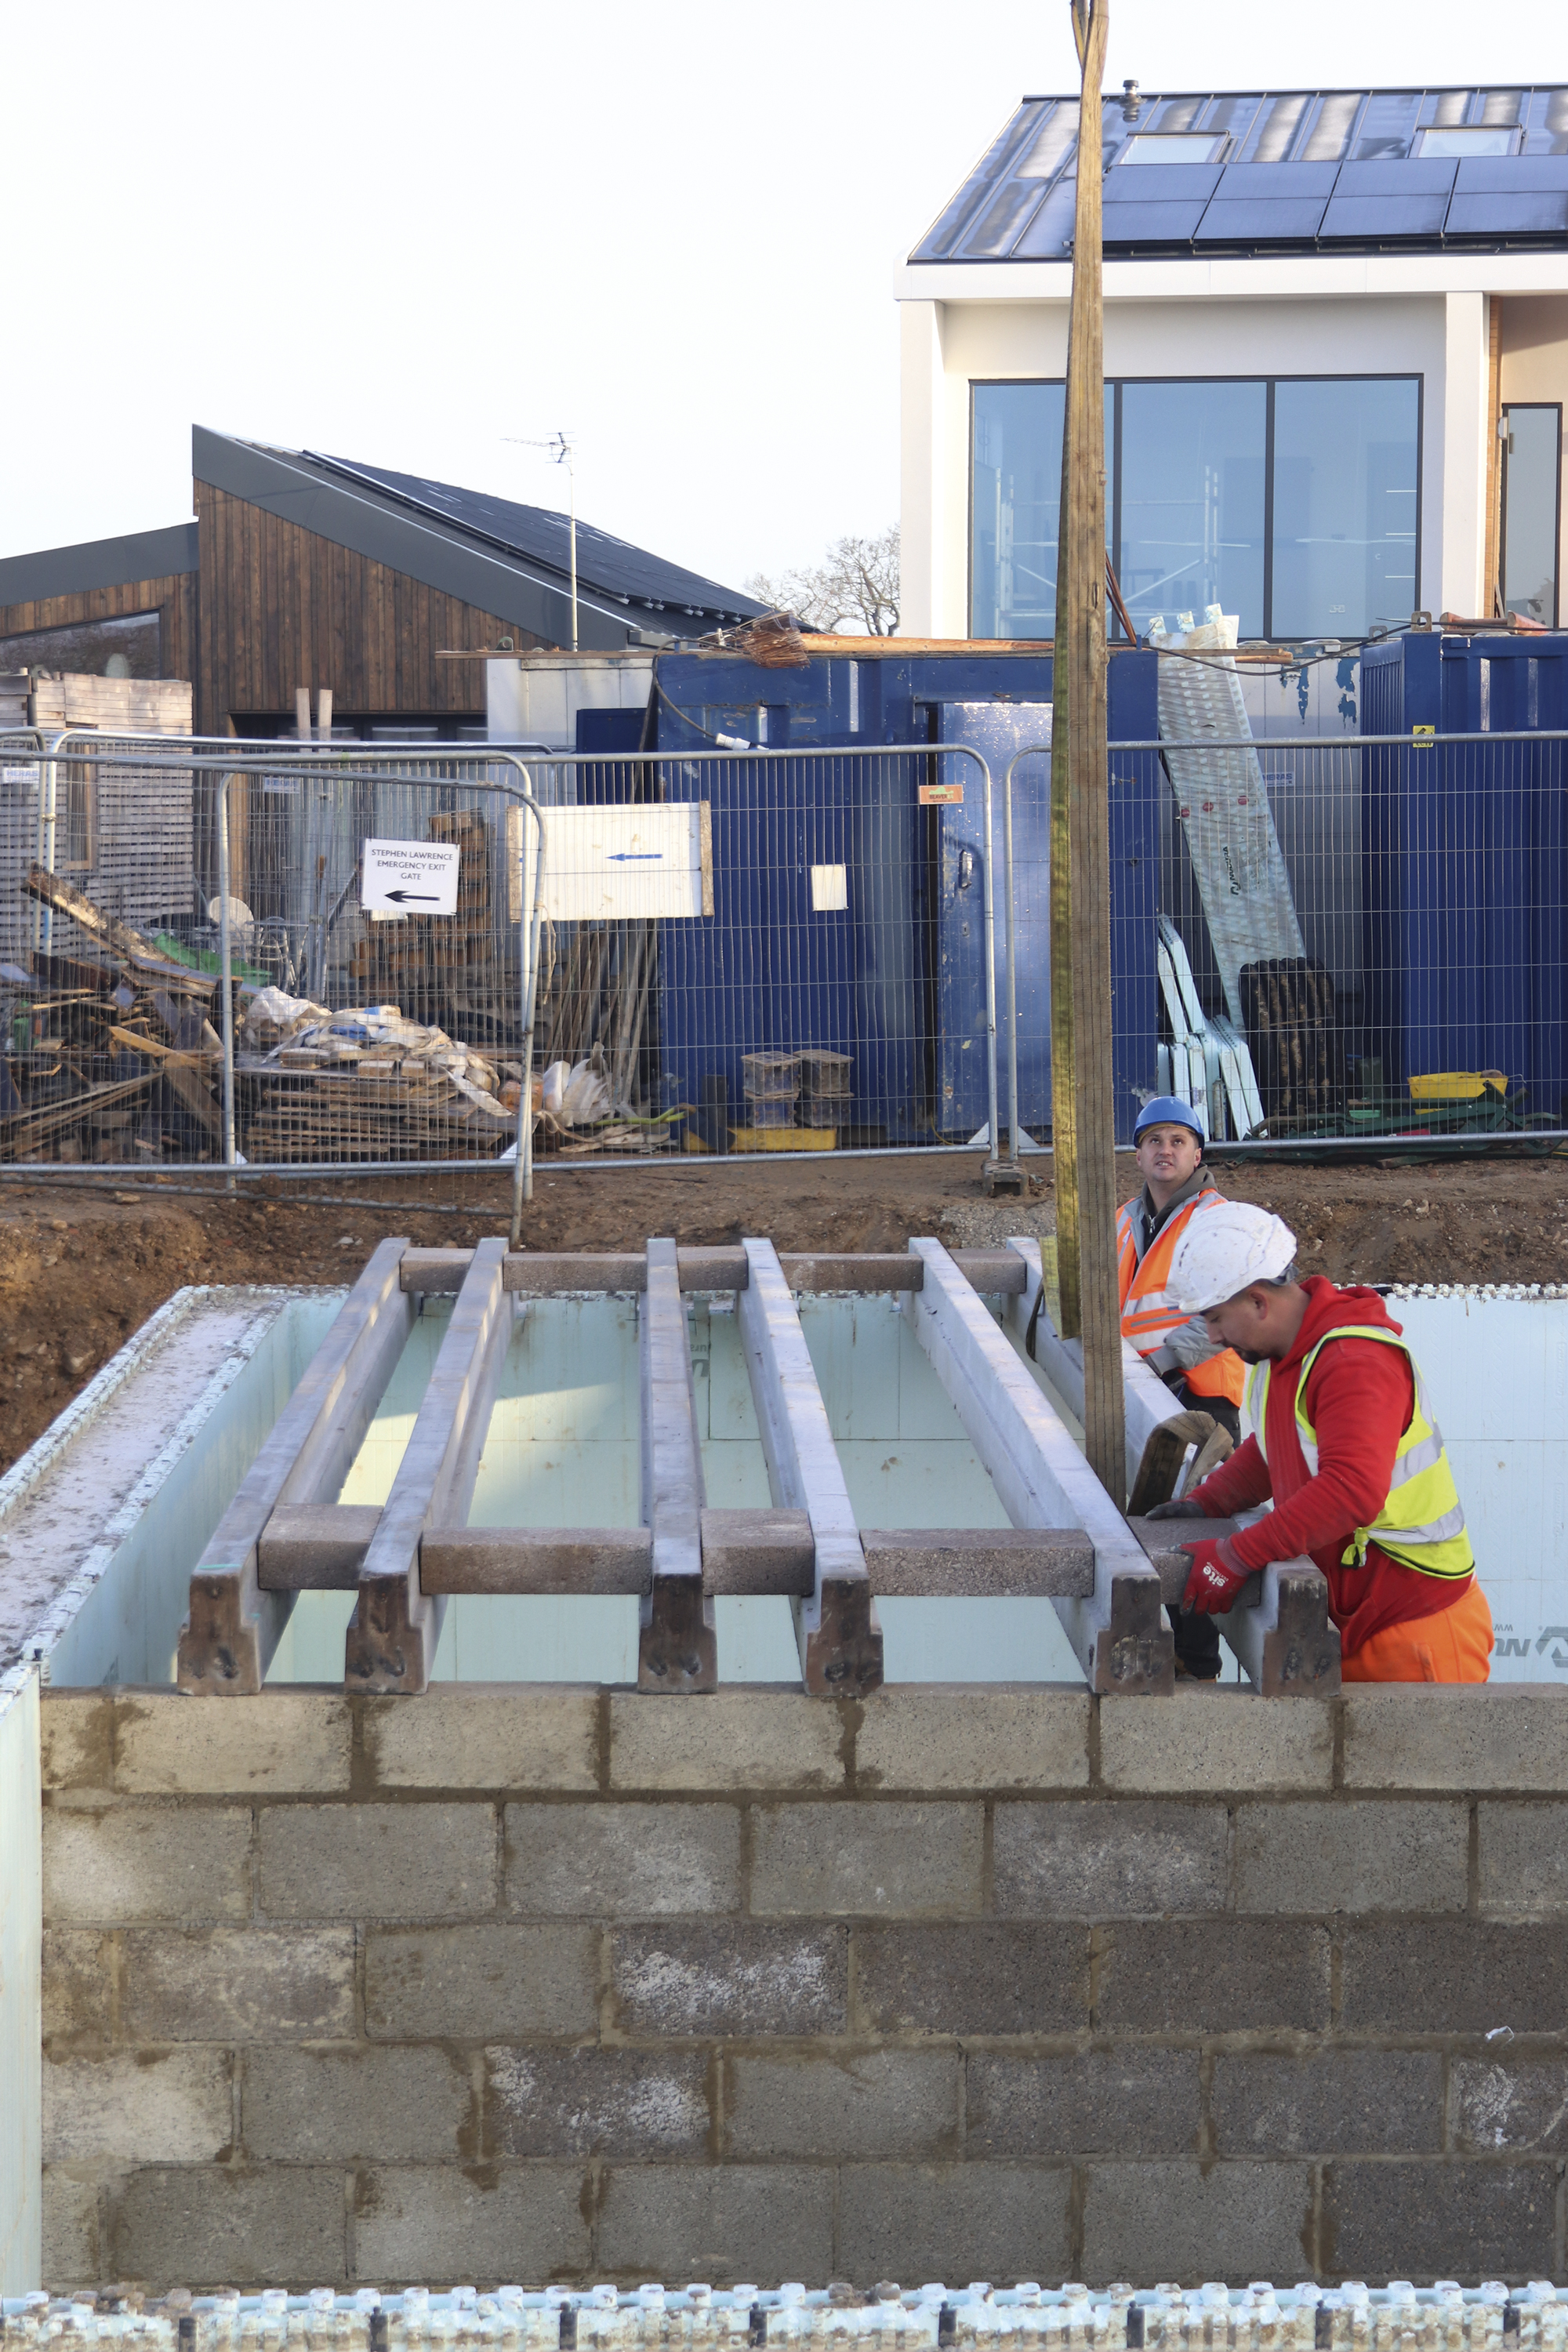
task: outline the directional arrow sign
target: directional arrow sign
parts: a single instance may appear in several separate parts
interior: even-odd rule
[[[461,851],[458,844],[368,839],[363,842],[361,907],[372,913],[450,915],[456,911]]]

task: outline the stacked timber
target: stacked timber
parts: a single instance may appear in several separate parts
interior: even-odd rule
[[[241,1089],[250,1108],[243,1148],[250,1161],[326,1162],[494,1157],[516,1139],[516,1115],[488,1111],[468,1098],[447,1074],[427,1062],[376,1056],[332,1067],[300,1057],[291,1068],[288,1057],[264,1072],[241,1071]]]

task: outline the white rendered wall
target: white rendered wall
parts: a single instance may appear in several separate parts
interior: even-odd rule
[[[1478,593],[1484,551],[1487,336],[1486,297],[1464,291],[1363,296],[1255,295],[1199,299],[1106,299],[1104,335],[1106,377],[1416,374],[1423,379],[1420,603],[1436,612]],[[984,379],[1063,378],[1069,312],[1064,299],[909,300],[903,343],[904,604],[900,628],[904,635],[964,635],[968,629],[971,383]]]

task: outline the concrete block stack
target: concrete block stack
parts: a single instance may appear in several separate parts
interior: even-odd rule
[[[1327,1706],[1205,1688],[1158,1705],[1097,1703],[1080,1689],[906,1687],[841,1704],[751,1687],[678,1706],[619,1691],[438,1685],[417,1705],[299,1688],[209,1707],[161,1690],[51,1693],[45,1697],[46,2277],[56,2286],[127,2276],[161,2287],[781,2279],[1512,2279],[1563,2277],[1568,2099],[1568,1694],[1551,1690],[1358,1690]]]

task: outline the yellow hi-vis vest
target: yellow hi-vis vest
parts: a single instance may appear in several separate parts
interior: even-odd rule
[[[1309,1373],[1321,1349],[1336,1339],[1356,1337],[1392,1345],[1405,1354],[1412,1368],[1415,1399],[1412,1416],[1397,1445],[1389,1495],[1370,1527],[1359,1528],[1342,1556],[1342,1566],[1363,1566],[1372,1539],[1394,1561],[1420,1573],[1444,1579],[1459,1580],[1474,1572],[1474,1556],[1465,1528],[1465,1516],[1421,1371],[1405,1340],[1384,1328],[1350,1325],[1331,1329],[1306,1355],[1298,1376],[1294,1411],[1299,1441],[1310,1475],[1318,1475],[1319,1449],[1305,1402]],[[1267,1359],[1250,1370],[1245,1402],[1246,1420],[1267,1461],[1265,1433],[1270,1364]]]

